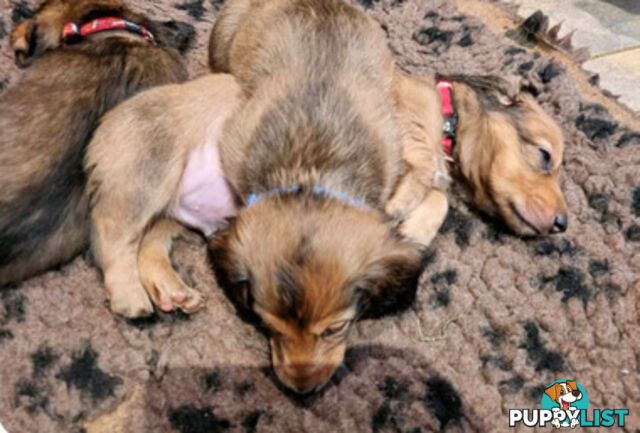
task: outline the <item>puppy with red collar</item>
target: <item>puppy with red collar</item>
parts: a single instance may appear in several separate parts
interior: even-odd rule
[[[188,75],[179,53],[174,47],[185,43],[174,29],[175,23],[161,24],[131,11],[119,0],[46,0],[39,3],[34,17],[17,25],[10,36],[16,64],[27,69],[21,80],[6,91],[0,99],[0,230],[0,284],[11,283],[27,278],[70,260],[86,248],[89,242],[89,205],[84,191],[86,180],[82,167],[82,159],[87,145],[102,115],[125,99],[144,89],[185,80]]]
[[[552,409],[554,413],[561,410],[565,412],[571,411],[572,403],[582,399],[582,394],[578,388],[576,381],[567,381],[563,383],[556,383],[547,388],[544,393],[560,406]],[[576,417],[568,421],[568,419],[561,425],[559,420],[555,417],[552,423],[556,428],[565,427],[569,427],[574,428],[579,425],[579,419]]]
[[[494,76],[474,76],[458,75],[450,77],[435,76],[419,78],[423,89],[411,81],[416,90],[406,93],[411,105],[422,108],[422,121],[434,128],[441,124],[443,133],[437,140],[422,140],[422,148],[418,147],[413,152],[405,146],[405,159],[418,170],[426,171],[418,160],[421,149],[429,148],[439,156],[432,190],[427,193],[423,202],[414,207],[415,203],[388,210],[392,214],[404,220],[402,232],[423,244],[429,244],[446,216],[448,205],[446,194],[448,180],[453,178],[464,186],[472,203],[482,211],[503,221],[516,234],[524,236],[544,235],[564,232],[568,225],[568,213],[565,201],[557,179],[563,159],[563,137],[559,126],[540,106],[530,94],[522,90],[520,81]],[[433,114],[434,106],[439,111]],[[413,197],[424,197],[418,193]]]

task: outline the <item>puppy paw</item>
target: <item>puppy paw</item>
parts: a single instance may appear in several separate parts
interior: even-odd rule
[[[172,268],[168,267],[159,267],[147,268],[141,267],[140,271],[145,289],[153,301],[159,309],[165,312],[170,312],[179,309],[188,314],[198,311],[204,304],[204,299],[201,293],[186,285]]]
[[[129,287],[120,287],[116,289],[112,289],[110,295],[110,307],[112,312],[127,318],[137,318],[149,316],[153,313],[154,309],[149,297],[141,285],[136,285]]]
[[[396,220],[402,220],[421,204],[426,194],[431,189],[421,183],[416,175],[410,173],[400,182],[394,194],[385,206],[385,212],[391,217]]]
[[[400,233],[404,236],[424,246],[429,246],[445,219],[448,211],[448,201],[444,193],[438,190],[432,190],[421,204],[413,211],[409,215],[407,219],[403,221],[399,228]]]
[[[160,282],[154,285],[155,289],[150,292],[150,295],[159,309],[165,312],[170,312],[179,309],[188,314],[196,313],[204,304],[204,299],[201,293],[189,287],[179,288],[173,287]]]

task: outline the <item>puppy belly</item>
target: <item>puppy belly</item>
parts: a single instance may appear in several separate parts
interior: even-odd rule
[[[225,226],[227,218],[235,216],[237,211],[233,193],[222,172],[217,144],[215,141],[208,141],[192,150],[181,180],[176,203],[170,210],[170,215],[185,225],[199,230],[208,237]]]

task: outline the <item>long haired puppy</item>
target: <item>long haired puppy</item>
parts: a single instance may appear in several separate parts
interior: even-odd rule
[[[29,67],[20,82],[6,91],[0,99],[0,266],[0,284],[20,280],[67,261],[86,248],[89,238],[88,204],[84,191],[86,181],[82,168],[84,150],[103,113],[142,89],[186,79],[187,75],[179,54],[172,46],[185,41],[175,25],[165,26],[133,13],[119,0],[47,0],[40,3],[33,18],[22,23],[13,30],[11,41],[17,65]]]
[[[270,333],[273,365],[282,383],[302,393],[323,385],[341,361],[350,324],[373,307],[391,307],[397,299],[411,299],[408,281],[415,284],[418,258],[413,246],[398,238],[381,214],[401,223],[398,230],[406,237],[428,246],[445,217],[448,207],[445,192],[449,177],[448,161],[442,147],[442,130],[459,131],[455,157],[477,205],[489,213],[501,217],[518,234],[559,232],[566,228],[566,207],[555,178],[562,159],[562,138],[558,127],[531,98],[507,87],[502,80],[460,76],[454,85],[459,122],[451,127],[451,119],[441,108],[444,97],[438,77],[409,77],[396,70],[380,28],[359,8],[337,0],[278,0],[272,1],[232,0],[224,6],[210,38],[210,65],[212,70],[234,74],[248,102],[228,123],[223,142],[222,162],[226,175],[247,205],[227,231],[212,240],[211,249],[219,280],[241,304],[257,314]]]
[[[210,53],[213,70],[233,73],[247,100],[227,124],[220,150],[224,172],[245,205],[228,229],[211,240],[211,254],[220,282],[238,303],[258,315],[270,334],[272,360],[277,376],[288,387],[303,394],[323,386],[342,361],[351,324],[361,317],[377,315],[413,301],[418,276],[422,269],[418,246],[400,237],[384,210],[393,202],[411,202],[415,191],[432,184],[436,154],[428,148],[420,157],[433,169],[413,172],[403,159],[402,126],[397,120],[397,112],[406,108],[395,103],[402,95],[398,83],[404,78],[396,72],[382,29],[358,7],[339,0],[280,0],[268,1],[233,0],[226,3],[212,32]]]
[[[514,233],[525,236],[542,235],[564,232],[568,225],[568,210],[557,179],[563,159],[563,138],[559,126],[537,103],[532,95],[522,89],[523,83],[517,80],[493,76],[459,76],[449,77],[434,76],[419,78],[423,88],[428,87],[432,92],[421,91],[414,81],[404,83],[414,92],[406,92],[407,100],[412,100],[414,105],[422,107],[423,119],[436,116],[444,133],[436,140],[422,140],[423,145],[428,146],[439,155],[433,189],[427,193],[423,202],[415,208],[409,206],[396,210],[403,221],[401,228],[402,232],[424,244],[429,244],[443,221],[448,209],[446,192],[450,176],[464,184],[473,204],[481,210],[504,221]]]

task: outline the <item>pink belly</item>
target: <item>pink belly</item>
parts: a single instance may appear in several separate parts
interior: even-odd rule
[[[227,219],[236,215],[237,211],[233,192],[225,178],[222,172],[217,144],[216,140],[210,140],[192,150],[182,177],[176,202],[169,214],[185,225],[198,230],[208,237],[226,225]]]

